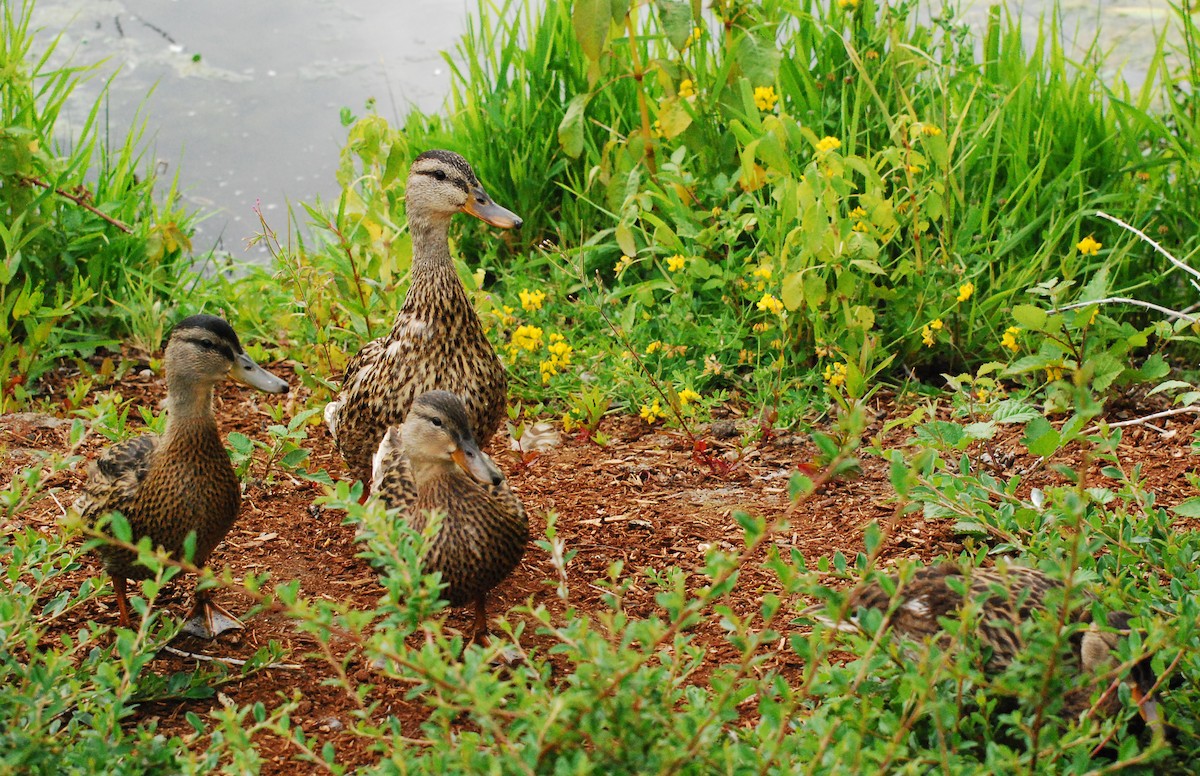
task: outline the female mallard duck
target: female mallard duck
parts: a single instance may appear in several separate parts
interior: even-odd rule
[[[220,317],[196,314],[181,321],[170,334],[164,358],[167,384],[166,425],[163,435],[144,435],[110,446],[89,468],[89,480],[75,507],[89,523],[106,514],[119,511],[129,523],[134,543],[145,537],[174,556],[182,556],[186,537],[195,532],[194,565],[202,566],[236,520],[241,498],[239,483],[221,439],[213,412],[213,387],[227,377],[270,393],[287,393],[289,384],[255,364],[243,351],[235,331]],[[131,625],[125,581],[150,577],[149,569],[137,563],[136,552],[103,544],[97,549],[112,580],[122,626]],[[196,591],[195,604],[183,631],[206,639],[242,624],[210,599],[208,591]]]
[[[364,345],[348,364],[339,398],[325,407],[325,420],[352,476],[367,484],[373,456],[388,427],[403,422],[415,397],[429,390],[445,389],[465,397],[468,417],[477,439],[486,444],[506,416],[507,374],[492,347],[458,277],[449,251],[448,230],[452,215],[463,211],[499,228],[519,228],[522,219],[492,201],[464,158],[452,152],[432,149],[415,158],[407,178],[406,205],[413,252],[411,285],[389,334]]]
[[[388,428],[374,458],[373,489],[389,508],[397,509],[415,530],[422,531],[431,510],[444,514],[442,525],[428,547],[423,572],[440,572],[446,586],[443,595],[453,607],[475,603],[474,640],[479,644],[486,633],[486,594],[510,574],[522,558],[528,538],[528,521],[523,507],[492,460],[481,451],[470,430],[467,410],[459,397],[446,391],[430,391],[416,398],[402,426]]]
[[[931,640],[944,650],[953,641],[943,630],[939,620],[944,617],[956,619],[967,601],[977,602],[981,608],[974,622],[979,640],[991,649],[991,656],[984,668],[989,673],[1001,673],[1026,646],[1022,643],[1019,624],[1031,617],[1036,610],[1045,609],[1047,592],[1063,587],[1060,581],[1039,570],[1015,565],[966,571],[949,562],[919,569],[903,584],[900,576],[891,576],[891,595],[879,584],[870,584],[856,590],[847,603],[846,612],[875,608],[885,614],[882,627],[890,627],[893,637],[916,641]],[[1083,676],[1101,677],[1117,665],[1115,655],[1120,639],[1129,632],[1130,613],[1112,612],[1107,615],[1108,630],[1101,630],[1092,620],[1090,605],[1071,609],[1070,621],[1091,625],[1070,639],[1075,660]],[[1144,720],[1157,731],[1163,727],[1152,692],[1156,679],[1147,656],[1132,667],[1127,681]],[[859,632],[858,616],[852,613],[848,620],[835,620],[826,615],[827,607],[823,604],[805,609],[801,614],[844,631]],[[1064,715],[1074,718],[1091,706],[1091,688],[1070,693],[1065,700]],[[1116,713],[1119,702],[1113,684],[1106,693],[1098,711],[1104,714]]]

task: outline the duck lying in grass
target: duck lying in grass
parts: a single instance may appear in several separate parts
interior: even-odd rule
[[[235,522],[242,498],[239,483],[220,437],[213,410],[213,388],[227,377],[271,394],[287,393],[288,383],[258,366],[245,354],[233,329],[220,317],[196,314],[181,321],[169,335],[164,361],[167,382],[166,425],[162,436],[147,434],[108,447],[89,467],[87,485],[74,506],[89,523],[117,510],[128,520],[134,543],[144,537],[173,556],[183,558],[186,537],[195,533],[194,565],[201,567]],[[126,580],[148,578],[151,571],[137,562],[136,552],[106,544],[97,549],[112,580],[122,626],[130,626]],[[243,627],[238,620],[210,599],[210,591],[196,591],[194,606],[183,632],[209,639],[226,630]]]
[[[518,228],[522,220],[490,199],[465,159],[450,151],[432,150],[417,156],[407,177],[406,206],[413,251],[411,285],[389,334],[364,345],[348,364],[339,398],[325,407],[325,420],[352,476],[368,486],[372,458],[389,426],[402,424],[416,396],[433,389],[451,390],[465,398],[467,414],[476,439],[486,445],[506,415],[507,374],[489,342],[454,267],[447,238],[451,216],[462,211],[499,228]]]
[[[940,618],[958,619],[966,602],[977,602],[981,608],[972,621],[978,638],[992,653],[984,668],[989,673],[1002,673],[1025,648],[1019,626],[1045,607],[1048,592],[1062,588],[1062,583],[1041,570],[1012,565],[988,569],[965,570],[949,562],[916,570],[907,582],[901,583],[899,575],[890,577],[890,595],[882,584],[869,584],[853,592],[846,604],[846,619],[829,618],[825,604],[805,608],[800,614],[844,631],[861,632],[857,611],[873,608],[883,613],[882,627],[891,629],[892,638],[921,642],[929,641],[944,649],[950,646],[953,639],[943,631]],[[1090,623],[1089,627],[1072,635],[1070,641],[1075,668],[1094,680],[1088,688],[1068,694],[1064,701],[1063,716],[1074,719],[1091,708],[1093,692],[1100,680],[1120,663],[1115,656],[1120,642],[1128,633],[1132,616],[1122,611],[1107,614],[1107,629],[1093,623],[1090,605],[1071,609],[1068,619],[1074,623]],[[1147,656],[1131,667],[1127,678],[1111,682],[1105,689],[1096,711],[1107,716],[1119,712],[1117,685],[1122,681],[1128,684],[1142,718],[1160,735],[1164,729],[1152,691],[1157,681]]]
[[[471,431],[466,408],[458,396],[446,391],[430,391],[416,398],[402,426],[388,428],[374,456],[373,493],[401,515],[417,531],[423,530],[431,511],[445,515],[426,552],[423,572],[439,572],[446,586],[443,595],[452,606],[475,605],[474,641],[481,644],[487,631],[486,595],[513,571],[523,556],[528,538],[528,524],[524,508],[493,461],[481,451]]]

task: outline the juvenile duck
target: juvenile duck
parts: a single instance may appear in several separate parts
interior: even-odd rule
[[[966,571],[950,562],[917,570],[908,582],[901,584],[899,575],[890,578],[896,592],[891,596],[878,584],[867,585],[853,593],[848,603],[849,619],[838,621],[827,616],[825,604],[809,607],[800,614],[844,631],[859,632],[858,609],[876,609],[884,613],[883,627],[890,628],[893,638],[920,642],[928,639],[944,650],[952,642],[939,623],[941,617],[957,618],[966,601],[979,601],[981,610],[975,624],[977,637],[992,650],[990,659],[983,668],[990,673],[1002,672],[1026,646],[1021,639],[1018,625],[1046,606],[1047,593],[1063,586],[1060,581],[1039,570],[1015,565]],[[1121,638],[1129,632],[1130,613],[1110,612],[1107,616],[1107,631],[1092,621],[1091,606],[1078,606],[1069,613],[1072,622],[1092,624],[1072,638],[1072,651],[1081,675],[1099,678],[1117,665],[1115,654]],[[1148,656],[1133,667],[1127,680],[1142,718],[1158,732],[1163,727],[1152,691],[1156,680]],[[1065,700],[1064,715],[1073,719],[1091,706],[1092,687],[1072,693]],[[1115,687],[1110,687],[1098,711],[1110,715],[1120,710]],[[966,597],[955,590],[965,587]]]
[[[523,507],[492,460],[479,447],[471,432],[466,408],[459,397],[446,391],[430,391],[419,396],[413,403],[402,426],[388,428],[374,457],[373,492],[390,508],[397,509],[415,530],[423,530],[431,510],[445,515],[439,531],[432,540],[424,562],[424,573],[440,572],[446,586],[443,595],[452,606],[475,605],[474,640],[479,644],[487,633],[486,600],[488,593],[511,573],[522,558],[528,538],[528,521]]]
[[[433,389],[450,390],[466,398],[466,411],[476,438],[486,445],[506,415],[507,374],[488,340],[453,266],[447,232],[453,215],[462,211],[498,228],[518,228],[522,219],[494,202],[484,190],[466,160],[451,151],[430,150],[415,158],[407,178],[406,205],[413,252],[411,284],[389,334],[364,345],[348,364],[339,398],[327,405],[323,416],[352,476],[369,486],[372,458],[389,426],[402,424],[416,396]]]
[[[213,387],[227,377],[269,393],[286,394],[289,384],[258,366],[245,354],[233,329],[223,319],[210,315],[195,315],[182,320],[169,335],[164,361],[167,382],[166,427],[162,436],[148,434],[110,446],[89,467],[87,485],[74,506],[89,523],[116,510],[128,520],[134,543],[145,537],[174,556],[182,556],[186,536],[195,531],[194,565],[201,567],[232,526],[238,514],[241,497],[239,483],[221,439],[213,412]],[[103,544],[97,549],[112,580],[122,626],[130,626],[126,580],[149,578],[149,569],[137,563],[136,552]],[[196,591],[195,603],[183,632],[209,639],[224,631],[242,626],[238,620],[210,599],[210,591]]]

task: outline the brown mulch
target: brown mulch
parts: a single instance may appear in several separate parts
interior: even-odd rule
[[[533,539],[543,537],[547,513],[557,513],[559,534],[576,556],[568,568],[571,606],[585,615],[603,608],[601,582],[614,562],[623,562],[625,575],[647,568],[699,569],[710,546],[733,550],[742,546],[742,531],[733,517],[738,510],[770,519],[788,509],[788,480],[798,468],[811,472],[817,452],[806,437],[785,432],[743,445],[740,437],[720,439],[702,429],[706,457],[694,455],[693,442],[683,432],[648,426],[638,417],[608,417],[600,428],[610,439],[605,447],[565,434],[562,444],[524,461],[509,450],[506,434],[493,439],[491,451],[530,513]],[[229,569],[235,575],[268,572],[274,583],[298,579],[302,595],[374,607],[381,594],[377,572],[359,557],[353,527],[341,525],[341,514],[312,507],[322,487],[276,470],[264,480],[261,460],[252,466],[239,521],[210,560],[212,567]],[[298,691],[303,699],[293,720],[314,738],[314,750],[332,741],[340,762],[351,766],[373,762],[379,757],[348,731],[357,702],[326,681],[336,674],[327,659],[311,654],[319,645],[283,615],[267,611],[247,620],[247,629],[207,644],[182,637],[178,647],[195,652],[245,658],[272,640],[282,644],[289,662],[302,663],[303,671],[266,670],[220,688],[238,706],[259,701],[272,708]],[[863,530],[874,521],[893,521],[881,558],[884,563],[910,557],[925,560],[959,551],[962,546],[950,523],[926,521],[919,511],[898,515],[885,462],[864,454],[860,475],[830,483],[796,509],[786,530],[772,539],[782,550],[798,549],[810,563],[839,551],[851,556],[863,549]],[[1172,506],[1192,494],[1183,474],[1193,468],[1191,444],[1196,422],[1186,414],[1157,422],[1169,435],[1138,426],[1124,431],[1121,456],[1142,464],[1147,489],[1156,493],[1158,506]],[[15,471],[37,464],[39,451],[65,452],[70,425],[54,417],[63,414],[71,375],[64,372],[50,378],[49,414],[23,413],[0,416],[0,487],[6,487]],[[564,607],[553,590],[558,576],[547,554],[531,542],[520,568],[491,596],[491,617],[521,617],[509,608],[531,602],[561,617]],[[219,390],[217,410],[223,433],[238,431],[265,441],[269,402],[285,402],[288,417],[304,408],[305,389],[279,399],[228,384]],[[367,701],[381,701],[378,715],[400,718],[405,735],[418,737],[426,711],[420,699],[405,698],[410,687],[392,683],[365,664],[350,663],[350,678],[375,685]],[[31,527],[51,534],[82,484],[85,466],[81,464],[51,481],[52,493],[0,528],[5,533]],[[187,711],[204,716],[221,702],[216,698],[144,705],[130,724],[154,720],[165,734],[188,734]],[[737,613],[757,612],[763,594],[777,585],[773,573],[748,563],[727,603]],[[136,369],[109,388],[140,404],[157,407],[165,389],[157,378]],[[312,470],[325,469],[337,479],[345,470],[323,426],[311,426],[307,442]],[[1008,475],[1033,463],[1019,445],[1020,430],[1005,428],[988,450]],[[264,737],[259,743],[267,773],[305,772],[289,743]],[[737,657],[717,624],[708,622],[691,631],[714,667]],[[63,619],[62,630],[75,630],[88,620],[115,625],[116,605],[107,597]],[[624,601],[632,617],[655,612],[654,590],[634,583]],[[59,578],[47,597],[103,572],[96,557],[87,557],[83,568]],[[172,585],[160,603],[182,616],[189,603],[191,582]],[[884,419],[902,414],[891,396],[874,401],[875,419],[866,436],[880,434]],[[192,670],[195,662],[165,655],[153,664],[160,673]],[[1021,487],[1045,486],[1058,481],[1050,468],[1033,467]],[[252,601],[235,589],[216,593],[233,612],[247,611]],[[91,460],[107,442],[91,433],[77,452]],[[531,620],[522,641],[526,648],[550,645]],[[467,632],[471,613],[452,610],[447,625]],[[908,432],[894,431],[884,444],[901,445]],[[737,425],[745,433],[756,425],[742,418]]]

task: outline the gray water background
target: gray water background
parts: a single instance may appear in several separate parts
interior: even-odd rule
[[[43,44],[59,34],[56,62],[71,58],[77,65],[107,60],[68,106],[61,131],[69,138],[72,122],[81,124],[105,80],[114,73],[105,112],[110,136],[119,142],[139,115],[145,121],[151,156],[168,177],[178,173],[185,203],[204,214],[192,244],[197,256],[214,249],[240,260],[266,261],[265,247],[248,245],[261,228],[253,209],[257,204],[276,233],[287,235],[289,201],[302,221],[306,217],[298,202],[331,201],[339,194],[334,172],[346,132],[339,118],[343,108],[361,116],[369,99],[375,101],[381,114],[395,120],[414,106],[430,112],[442,106],[450,88],[449,68],[439,52],[452,50],[476,4],[472,0],[97,0],[37,0],[33,20]],[[1156,33],[1171,21],[1167,0],[1064,0],[1061,4],[1066,36],[1078,53],[1099,30],[1102,49],[1114,52],[1106,61],[1106,79],[1125,78],[1136,90],[1145,76]],[[1038,16],[1048,13],[1053,1],[1027,0],[1009,5],[1025,18],[1026,34],[1032,38]],[[966,4],[966,19],[980,29],[987,15],[987,3]]]

